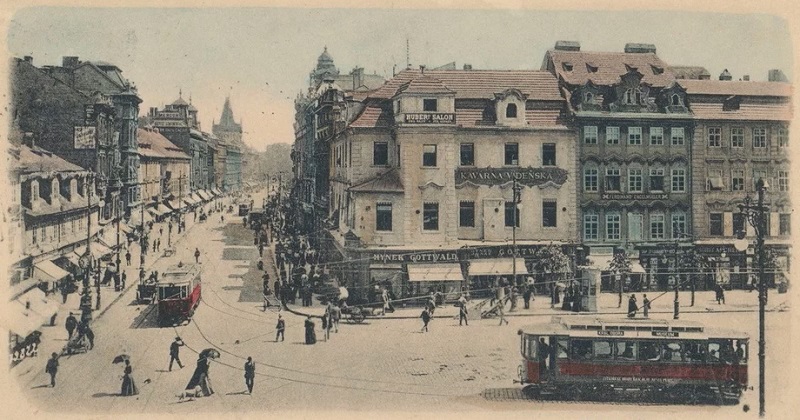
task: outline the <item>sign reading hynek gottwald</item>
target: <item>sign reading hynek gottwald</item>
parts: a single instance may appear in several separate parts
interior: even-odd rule
[[[551,182],[557,185],[562,185],[567,181],[568,173],[566,170],[555,167],[544,167],[540,168],[528,167],[526,168],[458,168],[455,172],[455,181],[456,185],[462,184],[467,182],[480,185],[501,185],[515,180],[520,184],[527,186],[533,186],[540,185]]]

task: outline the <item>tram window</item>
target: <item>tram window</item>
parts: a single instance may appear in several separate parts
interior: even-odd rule
[[[525,357],[530,360],[538,360],[537,347],[537,337],[528,335],[525,339]]]
[[[747,340],[733,340],[734,347],[735,351],[734,358],[735,363],[743,364],[747,364],[748,353],[747,344]]]
[[[666,361],[677,362],[681,362],[682,360],[681,345],[677,342],[666,342],[662,344],[662,360]]]
[[[611,359],[613,356],[613,348],[610,341],[598,341],[593,342],[594,353],[594,357],[598,359]]]
[[[706,348],[706,344],[703,342],[689,341],[684,343],[684,347],[685,357],[687,361],[693,362],[697,362],[701,363],[705,361]]]
[[[721,344],[718,342],[708,342],[708,362],[713,363],[720,363],[720,356]]]
[[[641,342],[640,345],[639,360],[648,361],[656,361],[660,360],[661,354],[660,347],[658,342]]]
[[[624,360],[635,360],[637,355],[637,342],[633,341],[619,341],[615,342],[617,359]]]
[[[556,357],[559,359],[567,359],[568,357],[568,343],[569,343],[568,339],[558,339],[557,342],[557,348]]]
[[[182,286],[181,289],[181,298],[185,298],[184,299],[188,297],[188,287],[186,286]]]
[[[169,286],[167,287],[161,287],[159,290],[159,299],[174,299],[178,298],[181,294],[180,288],[177,286]]]
[[[572,359],[579,360],[590,360],[592,357],[592,341],[588,340],[572,340]]]
[[[736,351],[733,346],[733,340],[723,340],[721,344],[720,351],[720,358],[722,362],[729,364],[733,363],[735,361],[735,357]]]

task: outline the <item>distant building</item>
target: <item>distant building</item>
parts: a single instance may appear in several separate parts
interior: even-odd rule
[[[212,132],[221,146],[218,152],[219,156],[216,163],[217,179],[215,186],[226,191],[231,191],[241,189],[242,169],[243,161],[242,154],[250,149],[243,143],[242,136],[243,132],[241,122],[237,123],[234,118],[230,102],[230,98],[226,97],[219,123],[213,123]]]
[[[139,129],[138,138],[142,166],[140,170],[140,181],[143,185],[143,194],[152,216],[161,217],[173,210],[179,209],[175,205],[181,197],[190,195],[189,176],[191,158],[178,147],[172,143],[165,137],[155,130]],[[164,205],[170,205],[169,209]]]

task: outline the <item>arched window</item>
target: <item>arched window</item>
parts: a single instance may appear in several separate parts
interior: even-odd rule
[[[585,95],[585,102],[587,102],[588,103],[593,101],[593,94],[590,92],[586,92]]]
[[[52,198],[56,197],[59,193],[59,189],[60,187],[59,182],[57,178],[54,178],[51,182],[51,198]]]
[[[641,91],[638,89],[627,89],[625,93],[624,100],[625,104],[641,104]]]
[[[507,105],[506,110],[506,118],[517,118],[517,105],[512,103],[511,103]]]
[[[671,104],[674,106],[679,106],[681,105],[680,96],[677,94],[673,94],[671,98]]]
[[[32,182],[31,180],[31,201],[35,201],[39,199],[39,185],[37,180],[33,180]]]

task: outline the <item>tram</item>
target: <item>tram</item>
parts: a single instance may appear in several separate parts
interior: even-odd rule
[[[742,392],[748,386],[748,336],[741,332],[706,327],[699,323],[689,321],[646,319],[607,319],[580,317],[553,317],[550,323],[527,326],[519,330],[522,362],[518,369],[519,381],[525,387],[523,391],[530,397],[546,394],[582,399],[590,394],[594,398],[609,396],[618,391],[641,391],[650,393],[656,397],[670,397],[694,401],[707,397],[725,404],[738,404]]]
[[[157,286],[157,296],[158,322],[160,326],[175,325],[191,318],[201,298],[201,271],[198,264],[180,264],[171,267],[161,274]]]

